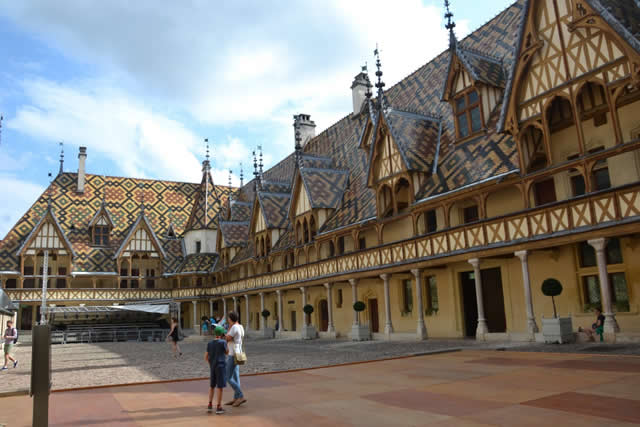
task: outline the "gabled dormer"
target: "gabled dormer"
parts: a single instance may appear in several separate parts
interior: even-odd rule
[[[91,241],[94,246],[100,246],[105,247],[109,245],[111,232],[114,227],[114,223],[110,214],[104,201],[101,204],[100,208],[89,223],[89,229],[91,233]]]
[[[188,255],[196,253],[214,253],[218,250],[216,246],[218,229],[217,224],[218,220],[217,216],[221,203],[219,198],[210,172],[211,168],[208,157],[203,161],[201,182],[195,194],[195,198],[191,212],[185,228],[184,241],[186,249]]]
[[[289,223],[287,214],[291,197],[289,187],[281,183],[272,183],[262,182],[264,190],[282,191],[286,190],[287,192],[258,191],[255,198],[251,221],[250,222],[250,235],[255,245],[255,257],[264,257],[268,255],[273,245],[287,229]]]
[[[449,10],[447,4],[447,12],[445,16],[448,20],[447,27],[450,33],[449,64],[442,96],[442,100],[450,103],[455,120],[456,136],[456,141],[462,141],[477,135],[485,131],[489,117],[500,103],[502,98],[506,81],[506,74],[501,60],[461,46],[452,30],[455,26],[451,19],[453,15]]]
[[[125,238],[122,242],[113,258],[115,259],[134,256],[165,259],[165,253],[160,241],[156,235],[143,209],[137,219],[135,223],[131,226],[129,231]]]
[[[34,255],[43,250],[49,250],[60,255],[68,255],[75,256],[72,246],[66,235],[60,225],[50,204],[39,221],[24,241],[17,251],[16,256],[30,255]]]

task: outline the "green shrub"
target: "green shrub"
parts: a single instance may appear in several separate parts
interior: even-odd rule
[[[554,297],[560,295],[562,292],[563,288],[560,282],[556,279],[552,278],[549,278],[544,280],[541,287],[542,293],[546,296],[550,296],[552,299],[554,318],[557,318],[557,314],[555,302]]]
[[[355,311],[360,312],[364,311],[366,308],[366,306],[364,302],[360,301],[356,301],[353,305],[353,307]]]
[[[266,309],[261,312],[262,317],[265,318],[265,319],[269,317],[271,313],[270,312],[270,311]]]
[[[312,314],[314,311],[314,309],[312,305],[308,304],[303,307],[303,309],[304,313],[308,315]]]

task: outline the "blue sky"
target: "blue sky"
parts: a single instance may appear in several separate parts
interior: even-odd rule
[[[293,150],[292,114],[307,113],[317,123],[317,134],[351,111],[350,83],[366,61],[372,78],[373,48],[379,43],[387,88],[434,57],[448,46],[441,1],[411,0],[362,0],[311,2],[270,1],[216,2],[201,0],[174,2],[112,0],[107,2],[26,0],[0,3],[0,114],[4,115],[0,156],[0,235],[2,237],[48,185],[47,172],[58,173],[59,141],[64,141],[65,171],[76,171],[78,146],[88,147],[87,173],[199,182],[205,136],[212,142],[214,181],[226,185],[229,168],[233,170],[233,183],[238,183],[240,161],[244,164],[245,176],[251,175],[251,151],[261,144],[268,167]],[[459,38],[483,24],[513,2],[509,0],[453,0],[452,5]]]

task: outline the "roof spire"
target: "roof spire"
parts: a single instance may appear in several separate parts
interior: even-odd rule
[[[59,162],[60,162],[59,174],[62,174],[63,172],[64,158],[64,153],[63,142],[59,142],[60,150],[60,158]]]
[[[253,171],[254,178],[254,182],[255,190],[258,191],[261,187],[260,179],[260,175],[258,171],[258,165],[256,153],[255,149],[252,153],[253,155],[254,173]]]
[[[367,88],[365,94],[366,98],[370,100],[372,96],[371,88],[372,86],[369,80],[368,75],[368,65],[366,61],[365,64],[365,65],[361,67],[362,71],[367,77]]]
[[[262,146],[260,145],[258,146],[259,154],[259,169],[260,177],[262,180],[263,172],[263,157]]]
[[[3,115],[0,114],[0,146],[1,144],[2,129]]]
[[[204,141],[206,145],[206,154],[205,159],[203,162],[203,167],[202,169],[203,173],[209,172],[210,168],[210,157],[209,142],[208,138],[205,138]]]
[[[233,173],[231,169],[229,169],[228,182],[228,186],[231,187],[232,187],[232,173]]]
[[[243,169],[242,162],[240,162],[240,188],[244,187],[243,186],[243,180],[244,178],[243,173]]]
[[[47,208],[50,209],[51,209],[52,205],[52,191],[53,181],[52,174],[50,171],[48,174],[48,179],[49,177],[50,184],[48,192],[47,203]]]
[[[457,41],[454,30],[456,26],[455,22],[452,19],[454,14],[450,10],[450,5],[449,0],[444,1],[446,12],[444,16],[447,20],[445,27],[449,32],[449,47],[452,49],[456,47]]]
[[[376,42],[376,49],[374,50],[374,54],[376,57],[376,65],[377,69],[376,73],[377,79],[376,87],[378,92],[377,93],[380,108],[383,108],[383,101],[384,93],[383,89],[385,84],[382,80],[383,73],[381,69],[381,64],[378,45]]]

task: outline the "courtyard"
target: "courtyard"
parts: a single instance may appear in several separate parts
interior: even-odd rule
[[[633,356],[482,350],[469,346],[465,350],[288,372],[245,375],[242,379],[248,402],[244,407],[230,409],[223,417],[206,414],[207,380],[175,381],[151,384],[109,387],[51,393],[50,401],[50,425],[67,426],[109,425],[200,425],[211,423],[221,426],[341,425],[466,426],[499,425],[625,426],[640,422],[640,358]],[[31,418],[31,398],[21,395],[0,398],[0,422],[12,426],[29,426]],[[193,361],[201,356],[200,352],[173,363],[168,358],[154,361],[147,369],[172,371],[188,365],[194,368],[193,377],[207,373]],[[120,360],[118,382],[135,381],[129,376],[132,371]],[[76,364],[92,358],[89,348],[76,347]],[[297,346],[315,354],[322,346],[281,342],[289,350]],[[255,345],[246,373],[263,358]],[[83,377],[83,369],[77,366],[66,371],[66,377]],[[287,368],[291,357],[282,352],[278,358],[284,363],[273,368]],[[345,354],[363,353],[361,346],[359,351],[343,350]],[[334,350],[338,363],[343,352]],[[370,343],[372,349],[378,348],[379,343]],[[3,383],[9,381],[10,376],[4,376]],[[158,348],[154,349],[166,353],[166,348]],[[100,370],[93,366],[90,373]]]

